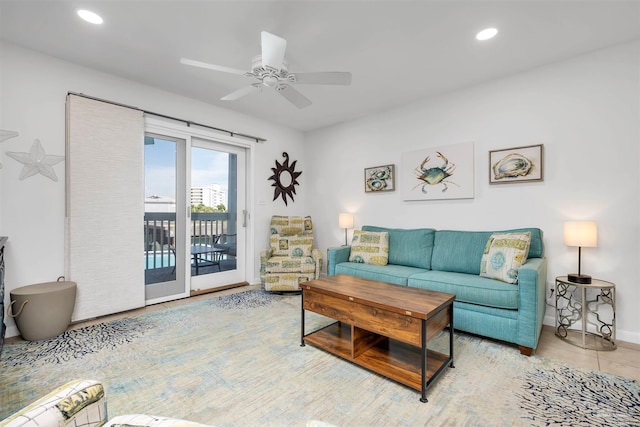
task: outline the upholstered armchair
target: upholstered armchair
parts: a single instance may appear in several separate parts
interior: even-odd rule
[[[313,247],[314,242],[312,221],[310,216],[303,217],[299,216],[272,216],[270,226],[269,248],[261,251],[260,257],[261,265],[261,281],[266,291],[299,291],[299,284],[320,277],[322,265],[322,254],[320,250]]]

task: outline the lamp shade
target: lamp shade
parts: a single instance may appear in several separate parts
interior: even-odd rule
[[[564,223],[564,244],[568,246],[587,247],[597,247],[597,226],[595,222],[591,221],[570,221]]]
[[[354,227],[354,218],[353,214],[349,213],[340,213],[339,216],[339,228],[341,228],[350,229]]]

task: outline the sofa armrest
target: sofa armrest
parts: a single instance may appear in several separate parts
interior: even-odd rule
[[[335,275],[335,266],[340,263],[344,262],[348,262],[350,254],[351,246],[341,246],[341,247],[328,248],[327,270],[327,274],[330,276]]]
[[[92,380],[76,380],[65,384],[4,420],[1,424],[8,427],[65,426],[71,426],[80,425],[88,427],[95,427],[102,426],[107,420],[107,407],[106,398],[103,386],[100,382]]]
[[[323,265],[323,257],[322,253],[319,249],[315,248],[312,251],[312,252],[311,256],[315,263],[315,273],[314,278],[317,279],[320,277]]]
[[[545,296],[546,290],[547,268],[547,262],[546,258],[530,258],[518,271],[519,300],[518,313],[518,329],[517,344],[534,349],[536,348],[540,334],[546,309],[546,301]]]

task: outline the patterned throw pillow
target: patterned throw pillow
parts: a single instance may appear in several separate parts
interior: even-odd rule
[[[355,230],[353,236],[351,250],[349,258],[350,262],[362,263],[380,265],[385,265],[388,263],[389,243],[388,232],[371,232]]]
[[[270,237],[270,248],[271,246],[273,256],[284,256],[297,257],[310,256],[312,251],[313,241],[313,236],[309,235],[288,235],[272,234]]]
[[[487,277],[509,283],[516,283],[518,278],[518,270],[522,264],[526,262],[530,246],[531,238],[531,232],[525,232],[521,233],[495,233],[491,235],[486,245],[482,258],[480,276]]]

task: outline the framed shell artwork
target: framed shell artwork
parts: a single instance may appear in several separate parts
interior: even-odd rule
[[[395,165],[391,164],[392,165],[387,165],[365,168],[364,171],[364,185],[366,193],[374,192],[395,191]]]
[[[489,151],[489,184],[497,184],[539,181],[543,181],[543,144]]]

